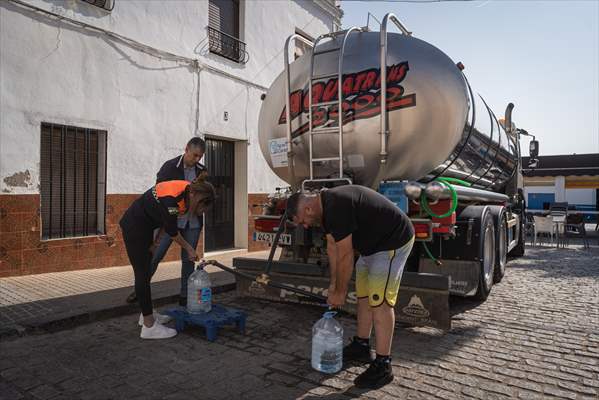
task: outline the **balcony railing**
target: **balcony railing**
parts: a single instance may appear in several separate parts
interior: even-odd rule
[[[108,11],[112,11],[114,7],[116,0],[82,0],[83,2],[88,3]]]
[[[236,62],[238,63],[245,64],[249,59],[249,54],[246,50],[246,44],[238,39],[230,35],[209,26],[208,28],[209,46],[209,51]]]

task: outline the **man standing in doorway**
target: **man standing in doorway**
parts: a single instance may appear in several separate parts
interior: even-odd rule
[[[331,280],[328,296],[328,305],[335,307],[341,307],[345,302],[354,265],[354,248],[361,254],[356,263],[356,294],[358,298],[357,334],[343,350],[344,360],[370,363],[369,367],[353,381],[356,387],[378,389],[393,380],[391,361],[391,349],[395,320],[394,308],[397,298],[403,269],[414,243],[414,230],[410,220],[397,206],[380,194],[368,188],[356,185],[346,185],[315,193],[296,193],[287,200],[287,217],[304,227],[321,226],[326,234]],[[376,359],[372,360],[369,342],[373,325],[376,339]]]
[[[163,164],[158,173],[156,183],[175,180],[184,180],[191,182],[198,176],[208,174],[207,169],[200,161],[204,155],[206,148],[205,141],[198,137],[194,137],[187,143],[184,154],[167,161]],[[177,222],[179,231],[185,240],[196,250],[203,225],[203,218],[188,212],[178,218]],[[185,307],[187,300],[187,280],[194,270],[194,262],[190,260],[185,250],[181,249],[181,280],[179,304]],[[172,238],[168,235],[162,234],[154,251],[152,262],[152,276],[168,250],[172,242]],[[131,303],[137,300],[134,292],[127,297],[127,302]]]

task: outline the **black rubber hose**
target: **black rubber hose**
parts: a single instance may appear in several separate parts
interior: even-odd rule
[[[272,267],[272,263],[274,256],[274,254],[277,248],[281,233],[286,222],[287,216],[287,211],[285,211],[281,218],[279,226],[272,244],[267,262],[266,268],[264,273],[267,275],[269,274]]]

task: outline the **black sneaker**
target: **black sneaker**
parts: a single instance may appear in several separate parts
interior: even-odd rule
[[[133,292],[126,298],[126,302],[130,304],[136,302],[137,300],[136,294],[137,293]]]
[[[369,344],[360,342],[356,336],[354,336],[351,342],[343,348],[343,361],[348,362],[355,361],[365,363],[369,363],[373,360]]]
[[[354,384],[357,388],[378,389],[392,382],[393,380],[392,367],[390,361],[386,362],[376,358],[365,371],[354,380]]]

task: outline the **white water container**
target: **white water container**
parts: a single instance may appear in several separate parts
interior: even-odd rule
[[[204,270],[203,266],[198,266],[196,270],[191,274],[188,280],[187,305],[187,311],[191,314],[197,314],[209,312],[211,309],[212,294],[211,289],[211,282],[208,273]]]
[[[314,324],[312,331],[312,355],[311,364],[314,369],[321,372],[331,374],[340,371],[342,367],[343,345],[343,328],[340,323],[334,319],[336,312],[329,311],[324,313],[323,317]]]

